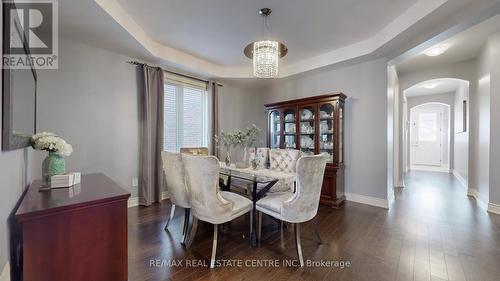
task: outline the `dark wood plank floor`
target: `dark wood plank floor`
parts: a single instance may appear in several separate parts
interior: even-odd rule
[[[292,260],[296,258],[292,228],[286,229],[286,249],[280,249],[279,232],[269,230],[264,232],[261,246],[253,249],[248,243],[248,216],[241,217],[225,228],[219,238],[218,259],[230,260],[243,262],[243,267],[225,266],[212,270],[202,266],[186,266],[186,260],[209,263],[212,238],[212,227],[201,224],[191,249],[187,250],[180,244],[183,219],[183,212],[178,210],[169,231],[162,230],[170,209],[169,201],[146,208],[139,207],[129,208],[129,277],[132,281],[155,280],[367,280],[447,280],[500,281],[500,216],[488,214],[480,209],[474,200],[466,196],[466,191],[454,177],[445,173],[413,172],[407,177],[407,188],[396,191],[396,200],[389,211],[348,201],[343,209],[337,210],[320,207],[318,219],[324,244],[319,245],[316,241],[310,224],[304,224],[302,239],[304,258],[313,261],[350,261],[350,267],[311,267],[299,268],[282,264],[287,260]],[[246,263],[256,260],[279,260],[281,266],[252,266]],[[182,261],[182,266],[167,266],[161,262]],[[272,226],[273,222],[267,219],[264,224]],[[151,262],[158,262],[160,266],[151,266]]]

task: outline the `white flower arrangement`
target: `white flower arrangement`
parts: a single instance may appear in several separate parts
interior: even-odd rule
[[[70,156],[73,151],[72,146],[63,139],[53,133],[43,132],[33,135],[31,138],[31,146],[36,150],[44,150],[49,152],[53,152],[63,156]]]

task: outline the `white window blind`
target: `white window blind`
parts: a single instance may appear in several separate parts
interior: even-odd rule
[[[190,87],[198,89],[207,90],[207,86],[208,86],[207,82],[180,75],[165,71],[164,74],[165,79],[166,83],[174,85],[178,85]]]
[[[172,83],[167,78],[164,87],[164,150],[174,152],[178,152],[181,147],[208,147],[208,106],[207,93],[205,89],[193,87],[194,86],[177,83]]]

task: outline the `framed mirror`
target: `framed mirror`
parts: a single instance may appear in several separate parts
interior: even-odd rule
[[[28,65],[22,68],[2,68],[2,96],[3,100],[2,117],[2,150],[12,150],[26,147],[30,145],[30,137],[36,133],[37,83],[37,73],[33,66]],[[15,13],[9,14],[9,9],[3,9],[3,21],[2,42],[3,59],[26,57],[31,57],[27,41],[22,28],[18,17]],[[23,47],[11,48],[11,42],[22,44]],[[16,18],[10,19],[13,14]]]

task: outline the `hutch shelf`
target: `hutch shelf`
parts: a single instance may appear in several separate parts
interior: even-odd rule
[[[267,111],[268,123],[267,140],[269,148],[300,149],[303,155],[313,155],[323,153],[329,157],[325,171],[320,203],[336,208],[340,207],[345,200],[344,189],[344,165],[343,161],[344,121],[344,105],[346,97],[343,93],[336,93],[280,102],[265,105]]]

